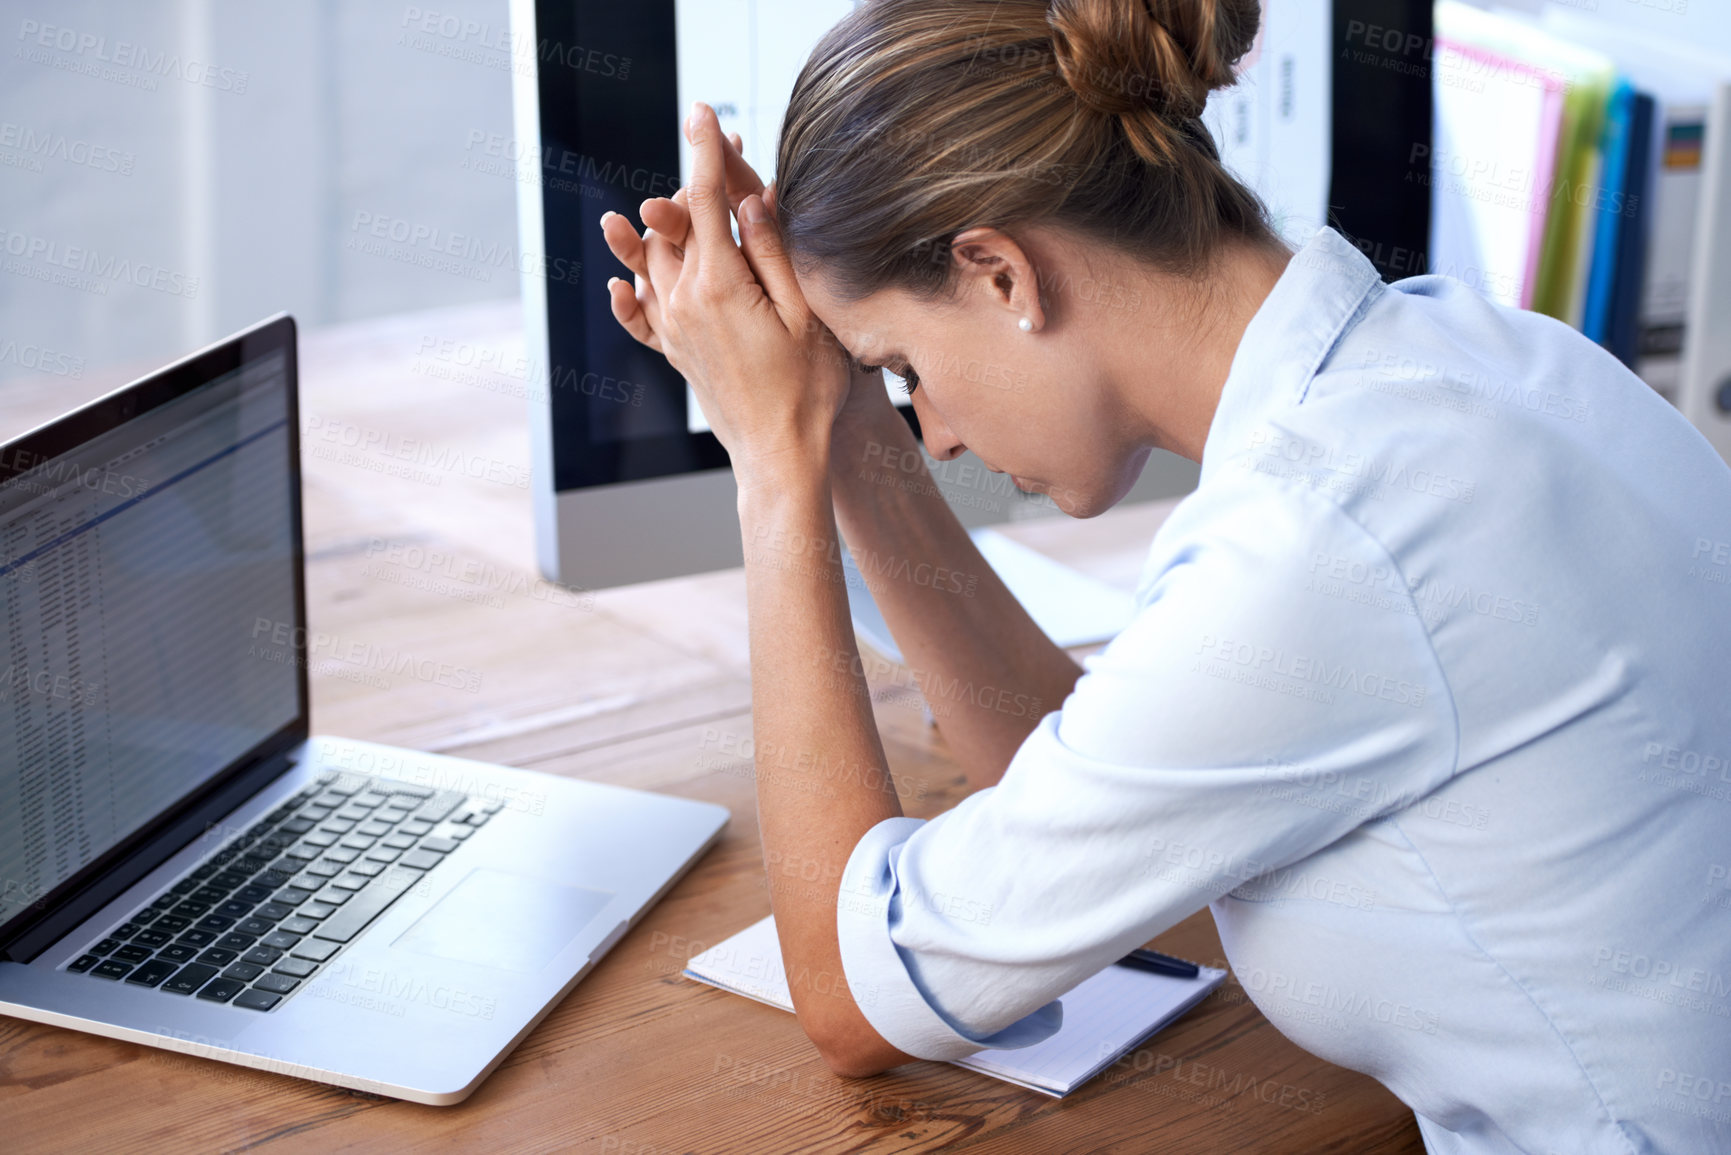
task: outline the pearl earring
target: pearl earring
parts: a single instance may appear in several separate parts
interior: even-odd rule
[[[1025,333],[1032,332],[1033,328],[1033,323],[1029,317],[1023,317],[1018,322],[1018,326],[1021,331]]]

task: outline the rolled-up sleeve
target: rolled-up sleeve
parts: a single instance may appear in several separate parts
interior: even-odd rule
[[[941,1060],[1038,1042],[1060,1029],[1063,993],[1190,914],[1260,875],[1300,862],[1363,823],[1414,803],[1449,778],[1457,759],[1453,705],[1406,581],[1379,544],[1329,500],[1279,482],[1250,477],[1187,500],[1157,538],[1136,619],[1095,657],[1060,711],[1044,717],[1016,753],[1000,782],[929,821],[898,817],[877,824],[856,844],[844,871],[836,917],[842,964],[867,1020],[891,1044],[916,1057]],[[1327,576],[1343,572],[1378,585],[1372,597]]]
[[[894,940],[895,930],[903,921],[904,905],[920,893],[919,888],[903,886],[897,878],[897,862],[906,840],[926,823],[905,817],[883,820],[864,835],[853,851],[843,876],[838,921],[841,955],[845,974],[874,976],[870,1000],[862,1000],[862,1009],[869,1006],[868,1019],[884,1037],[906,1053],[929,1059],[957,1059],[987,1047],[1003,1048],[1025,1046],[1048,1038],[1061,1024],[1061,1005],[1055,1001],[987,1035],[974,1033],[947,1017],[920,983],[909,956]]]

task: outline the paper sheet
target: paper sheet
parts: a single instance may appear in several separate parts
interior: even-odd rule
[[[1063,1026],[1051,1038],[1031,1046],[1007,1050],[987,1049],[954,1064],[1060,1098],[1071,1092],[1139,1043],[1182,1015],[1224,982],[1226,971],[1203,966],[1198,979],[1181,979],[1112,964],[1062,996]],[[684,973],[689,977],[791,1012],[793,1006],[780,956],[779,942],[771,915],[693,958]]]

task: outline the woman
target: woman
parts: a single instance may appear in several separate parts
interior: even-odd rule
[[[1611,358],[1556,321],[1491,305],[1440,276],[1383,285],[1368,261],[1329,229],[1293,254],[1275,238],[1255,197],[1224,171],[1197,114],[1253,40],[1255,0],[870,0],[826,36],[799,77],[780,139],[777,188],[764,191],[706,107],[687,122],[696,176],[677,198],[644,204],[645,235],[611,213],[602,228],[636,284],[612,283],[616,319],[691,379],[734,465],[746,559],[757,748],[782,752],[757,781],[765,852],[829,885],[771,889],[788,972],[844,976],[868,1001],[794,985],[800,1021],[835,1072],[850,1076],[1044,1038],[1059,1025],[1061,993],[1206,904],[1244,987],[1279,1029],[1317,1055],[1376,1076],[1414,1109],[1432,1152],[1731,1150],[1731,921],[1710,893],[1731,863],[1731,721],[1723,678],[1731,627],[1731,472],[1679,415]],[[942,461],[967,449],[1080,518],[1111,507],[1157,446],[1201,462],[1201,481],[1153,540],[1133,623],[1083,671],[1045,638],[1000,585],[931,486],[889,484],[916,446],[885,396],[874,365],[906,377],[928,453]],[[987,683],[1062,710],[1005,709],[1002,696],[936,702],[945,739],[980,791],[929,823],[901,817],[896,795],[825,768],[884,764],[856,654],[835,552],[838,524],[928,696]],[[903,559],[970,576],[971,597],[914,575]]]

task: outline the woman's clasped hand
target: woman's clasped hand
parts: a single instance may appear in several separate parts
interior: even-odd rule
[[[640,209],[646,230],[642,236],[620,214],[608,213],[601,222],[611,251],[635,274],[635,287],[618,278],[610,282],[614,316],[636,340],[658,351],[690,382],[716,435],[728,452],[741,490],[824,476],[832,427],[851,386],[846,353],[807,306],[772,215],[773,194],[724,137],[714,110],[698,103],[683,127],[693,150],[693,181],[670,198],[651,198]],[[741,241],[734,243],[729,210],[737,212]]]

